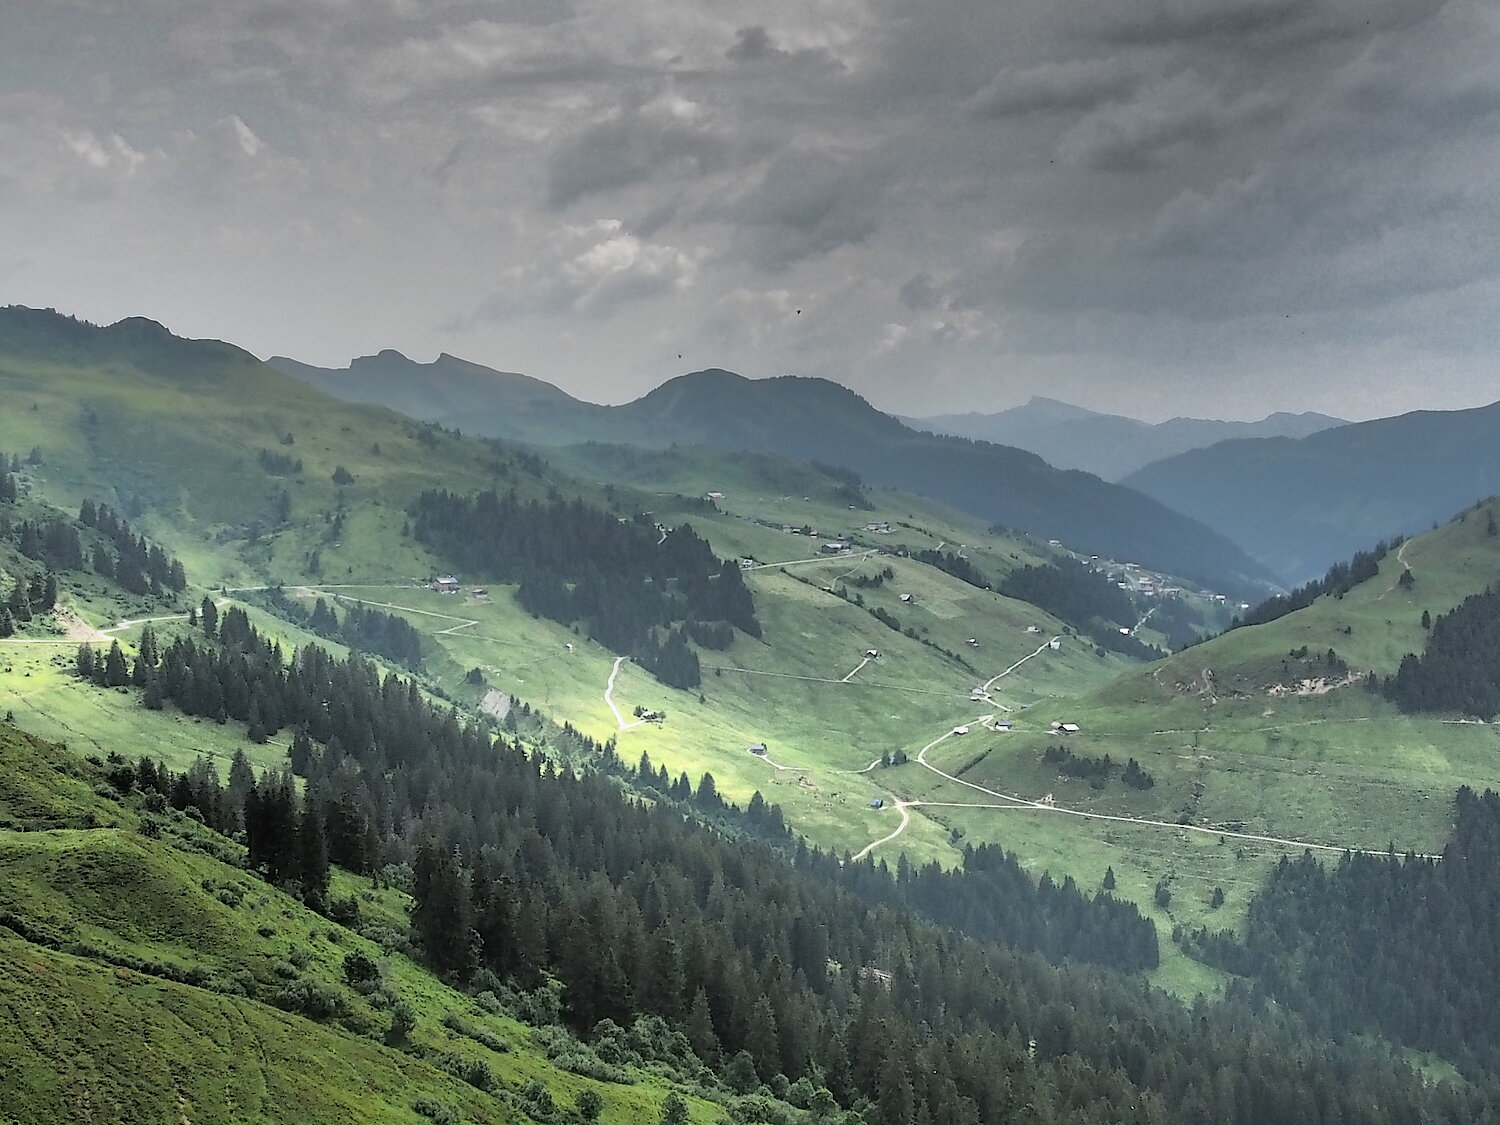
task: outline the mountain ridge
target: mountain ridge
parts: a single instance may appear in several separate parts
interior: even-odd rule
[[[717,449],[774,453],[802,461],[821,461],[851,469],[874,483],[921,493],[998,524],[1061,540],[1099,554],[1139,561],[1213,584],[1240,589],[1278,584],[1274,572],[1251,561],[1231,542],[1155,502],[1082,472],[1056,469],[1032,452],[960,438],[920,433],[872,406],[859,393],[830,380],[791,375],[752,380],[719,367],[675,376],[633,401],[616,407],[585,403],[563,393],[533,398],[529,382],[518,395],[495,373],[483,382],[484,395],[459,418],[444,411],[432,394],[418,400],[407,388],[384,386],[379,402],[430,421],[536,445],[565,445],[590,440],[664,448],[676,443],[706,445]],[[339,394],[340,380],[326,374],[317,376],[328,393]],[[278,370],[306,379],[302,366],[282,362]]]
[[[1252,438],[1231,440],[1156,462],[1128,476],[1125,483],[1191,515],[1245,546],[1256,558],[1297,583],[1317,576],[1325,567],[1382,538],[1422,531],[1500,489],[1500,401],[1484,406],[1456,411],[1421,411],[1334,428],[1301,438]]]
[[[1082,469],[1119,484],[1132,472],[1158,460],[1229,439],[1262,436],[1300,437],[1348,423],[1343,420],[1311,411],[1298,413],[1279,411],[1253,422],[1216,420],[1177,416],[1155,424],[1124,416],[1098,412],[1044,396],[1034,396],[1024,404],[998,413],[973,412],[901,419],[916,428],[1009,445],[1035,452],[1059,467]]]

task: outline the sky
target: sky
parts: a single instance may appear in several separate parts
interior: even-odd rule
[[[99,323],[146,315],[176,332],[333,367],[389,347],[426,362],[442,352],[545,379],[591,401],[624,402],[679,373],[718,365],[754,377],[803,373],[841,381],[883,409],[914,415],[1005,409],[1038,394],[1153,421],[1176,415],[1253,419],[1273,410],[1318,410],[1352,419],[1500,400],[1500,7],[1469,0],[765,0],[6,0],[0,7],[0,303],[50,307]]]

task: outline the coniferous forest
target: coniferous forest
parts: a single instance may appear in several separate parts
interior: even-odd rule
[[[426,492],[411,509],[413,536],[457,569],[490,581],[518,583],[517,600],[528,611],[565,624],[585,622],[590,636],[614,652],[633,657],[662,682],[687,689],[701,683],[700,663],[687,638],[705,646],[728,647],[735,628],[755,638],[762,634],[752,598],[735,561],[721,561],[689,525],[659,529],[646,513],[625,519],[577,501],[525,502],[489,491],[467,499],[447,492]]]
[[[998,586],[1000,593],[1038,606],[1088,636],[1100,647],[1141,659],[1152,659],[1162,654],[1130,635],[1122,634],[1119,628],[1134,626],[1137,615],[1129,596],[1106,577],[1079,560],[1063,558],[1054,563],[1024,566],[1011,572]]]
[[[1383,693],[1405,712],[1455,712],[1487,721],[1500,714],[1500,591],[1493,586],[1482,593],[1471,595],[1453,610],[1432,620],[1429,640],[1422,655],[1406,654],[1395,675],[1384,680]]]
[[[775,810],[758,800],[742,815],[724,805],[707,774],[696,787],[589,742],[585,769],[560,768],[427,702],[415,686],[355,655],[342,662],[311,646],[288,661],[234,608],[222,614],[205,602],[196,635],[145,644],[129,680],[196,714],[259,716],[262,728],[294,728],[292,767],[306,779],[302,796],[286,774],[256,778],[237,760],[224,787],[205,763],[179,776],[146,759],[110,772],[116,787],[150,789],[223,831],[244,831],[251,865],[322,907],[329,862],[385,874],[413,892],[412,932],[433,968],[470,987],[558,990],[556,1015],[583,1036],[603,1039],[642,1016],[659,1016],[726,1087],[746,1093],[801,1082],[824,1088],[849,1125],[1044,1120],[1095,1122],[1467,1122],[1493,1119],[1498,1091],[1492,1085],[1432,1086],[1387,1050],[1358,1041],[1316,1041],[1303,1021],[1238,988],[1227,1002],[1186,1009],[1175,999],[1084,961],[1131,971],[1156,963],[1155,935],[1130,905],[1028,878],[999,848],[970,849],[959,873],[848,862],[792,841]],[[80,649],[80,672],[94,675],[98,654]]]
[[[1488,790],[1479,795],[1466,787],[1456,793],[1454,835],[1440,857],[1347,854],[1334,866],[1323,865],[1307,854],[1295,862],[1284,858],[1252,903],[1243,941],[1227,933],[1198,933],[1188,940],[1208,961],[1255,980],[1256,989],[1303,1013],[1316,1030],[1331,1035],[1374,1032],[1415,1048],[1436,1051],[1475,1079],[1500,1074],[1500,981],[1489,969],[1500,955],[1500,795]]]

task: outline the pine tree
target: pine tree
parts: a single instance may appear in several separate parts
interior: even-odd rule
[[[696,990],[686,1021],[685,1032],[697,1056],[711,1066],[716,1064],[720,1055],[720,1045],[714,1026],[706,992],[700,985]]]
[[[103,676],[103,686],[110,688],[125,686],[129,681],[129,676],[124,655],[118,641],[113,641],[104,661]]]
[[[329,885],[329,852],[324,829],[323,816],[315,801],[310,798],[306,801],[298,826],[299,875],[305,895],[325,895]]]

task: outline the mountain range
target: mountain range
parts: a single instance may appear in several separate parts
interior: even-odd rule
[[[764,452],[851,469],[870,482],[932,497],[991,522],[1105,556],[1133,560],[1235,591],[1276,584],[1276,576],[1220,535],[1150,499],[1086,473],[1057,469],[1035,454],[1006,446],[915,431],[836,382],[789,376],[756,381],[716,368],[673,378],[633,402],[614,407],[582,402],[537,379],[488,370],[447,355],[423,365],[389,350],[339,369],[321,369],[277,356],[268,365],[337,396],[390,406],[445,426],[544,446],[593,441],[661,448],[691,443],[723,450]]]
[[[1211,420],[1179,417],[1153,424],[1122,416],[1100,413],[1038,395],[1021,406],[996,413],[967,413],[901,419],[913,428],[1001,444],[1032,451],[1057,467],[1083,470],[1115,482],[1155,461],[1230,439],[1282,437],[1299,438],[1346,424],[1343,420],[1323,414],[1276,412],[1257,422]]]
[[[1302,438],[1265,438],[1228,441],[1157,462],[1125,477],[1123,483],[1199,520],[1241,545],[1262,563],[1295,584],[1313,578],[1334,562],[1387,537],[1424,531],[1500,489],[1500,402],[1483,407],[1454,411],[1421,411],[1334,428]]]

